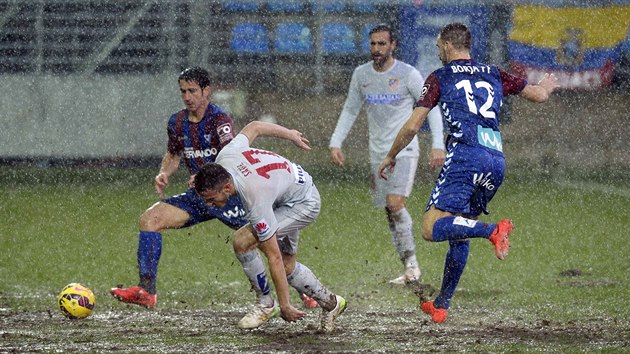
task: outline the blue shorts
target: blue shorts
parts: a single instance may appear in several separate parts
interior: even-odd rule
[[[459,143],[449,144],[445,162],[430,197],[427,208],[434,206],[438,209],[455,214],[459,214],[469,217],[478,217],[481,213],[488,214],[487,206],[504,180],[505,163],[504,156],[498,153],[492,152],[484,148],[472,147]]]
[[[172,196],[161,201],[186,211],[190,216],[190,218],[183,227],[188,227],[206,221],[214,219],[218,219],[232,229],[237,229],[248,223],[244,217],[245,213],[241,200],[236,195],[229,198],[228,202],[224,208],[220,209],[209,206],[205,202],[194,189],[190,188],[184,193]]]

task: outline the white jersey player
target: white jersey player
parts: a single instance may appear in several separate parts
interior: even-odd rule
[[[389,282],[395,284],[402,284],[420,280],[420,269],[416,258],[412,219],[406,208],[406,199],[411,193],[419,156],[419,145],[417,136],[398,154],[396,168],[388,180],[378,178],[378,166],[390,149],[398,132],[412,113],[414,104],[421,95],[424,80],[418,70],[411,66],[394,58],[392,53],[396,46],[396,41],[389,26],[380,24],[370,30],[370,46],[372,61],[359,66],[353,72],[347,97],[329,145],[333,163],[340,167],[344,167],[345,157],[341,149],[342,144],[352,127],[362,107],[364,107],[367,115],[369,136],[369,151],[371,170],[371,190],[374,207],[385,208],[393,243],[405,268],[403,275]],[[429,160],[431,169],[439,167],[444,162],[443,122],[440,112],[435,108],[429,115],[428,119],[432,136],[432,148]]]
[[[319,214],[321,204],[320,195],[310,175],[300,166],[273,152],[249,147],[258,136],[272,136],[290,140],[303,149],[310,150],[308,142],[300,132],[269,123],[251,122],[218,154],[215,163],[204,165],[195,178],[195,189],[209,205],[216,207],[226,204],[230,196],[238,195],[243,203],[249,224],[236,231],[233,244],[236,255],[259,255],[254,259],[242,259],[244,270],[251,282],[258,282],[260,289],[268,289],[264,264],[258,252],[248,252],[257,247],[266,255],[277,294],[279,307],[269,292],[260,296],[254,309],[239,322],[240,328],[256,328],[279,312],[286,321],[300,320],[306,314],[292,306],[289,298],[288,285],[316,300],[322,309],[321,330],[328,332],[334,329],[334,321],[345,309],[347,300],[324,287],[307,266],[296,261],[296,257],[300,230],[313,222]]]

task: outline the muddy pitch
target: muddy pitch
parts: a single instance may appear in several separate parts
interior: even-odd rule
[[[311,310],[305,320],[295,323],[274,319],[259,329],[246,331],[238,329],[236,324],[247,308],[237,308],[226,311],[161,309],[153,311],[124,306],[97,312],[87,320],[69,321],[55,311],[35,312],[18,312],[5,309],[0,313],[1,335],[0,352],[249,352],[350,352],[381,353],[475,351],[491,352],[504,351],[630,351],[630,322],[604,318],[595,318],[584,321],[557,322],[552,319],[530,320],[525,308],[521,313],[495,314],[489,309],[452,308],[446,323],[437,325],[415,308],[402,311],[387,311],[382,309],[354,308],[349,300],[349,308],[338,320],[338,327],[333,333],[325,334],[317,332],[318,309]]]

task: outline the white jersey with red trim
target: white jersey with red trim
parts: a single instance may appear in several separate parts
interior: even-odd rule
[[[232,141],[223,148],[216,158],[216,162],[225,168],[233,178],[236,190],[243,204],[246,213],[245,217],[253,227],[259,240],[263,241],[271,237],[278,229],[278,223],[273,210],[282,205],[292,206],[310,196],[313,185],[312,177],[298,165],[275,153],[269,151],[250,147],[248,137],[239,133]]]

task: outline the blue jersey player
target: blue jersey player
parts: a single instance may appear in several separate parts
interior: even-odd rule
[[[494,245],[496,256],[501,260],[507,256],[509,245],[508,239],[513,227],[509,219],[504,219],[496,223],[485,223],[477,220],[482,213],[488,214],[487,206],[503,181],[505,166],[501,133],[499,129],[499,113],[503,95],[519,95],[530,101],[542,103],[546,101],[557,86],[557,79],[552,75],[546,74],[538,84],[528,84],[526,80],[512,76],[495,66],[475,62],[470,55],[471,34],[464,24],[452,23],[442,28],[438,35],[437,42],[440,58],[444,66],[431,74],[425,82],[422,95],[415,105],[413,113],[400,131],[388,154],[379,167],[379,175],[386,179],[389,172],[395,167],[397,154],[413,139],[432,107],[439,105],[443,113],[448,128],[447,153],[445,162],[431,195],[423,218],[422,231],[424,240],[437,242],[448,241],[450,247],[446,257],[441,290],[435,300],[421,302],[421,309],[432,317],[433,322],[445,322],[450,302],[466,264],[469,254],[469,238],[486,238]]]
[[[164,197],[163,191],[169,182],[169,178],[175,173],[182,158],[191,175],[189,183],[204,163],[213,162],[221,149],[234,138],[233,121],[229,115],[209,101],[210,85],[208,73],[205,69],[195,67],[184,70],[178,78],[181,96],[186,108],[171,115],[168,124],[168,148],[162,160],[159,172],[155,179],[155,188],[160,197]],[[137,254],[140,280],[138,286],[127,288],[111,288],[112,295],[122,301],[151,308],[155,307],[157,301],[156,290],[158,264],[161,252],[163,230],[187,227],[208,220],[217,219],[234,230],[246,224],[241,202],[238,198],[231,198],[224,208],[220,209],[209,207],[193,188],[189,188],[185,193],[169,197],[154,204],[141,215],[139,223],[140,230]]]

